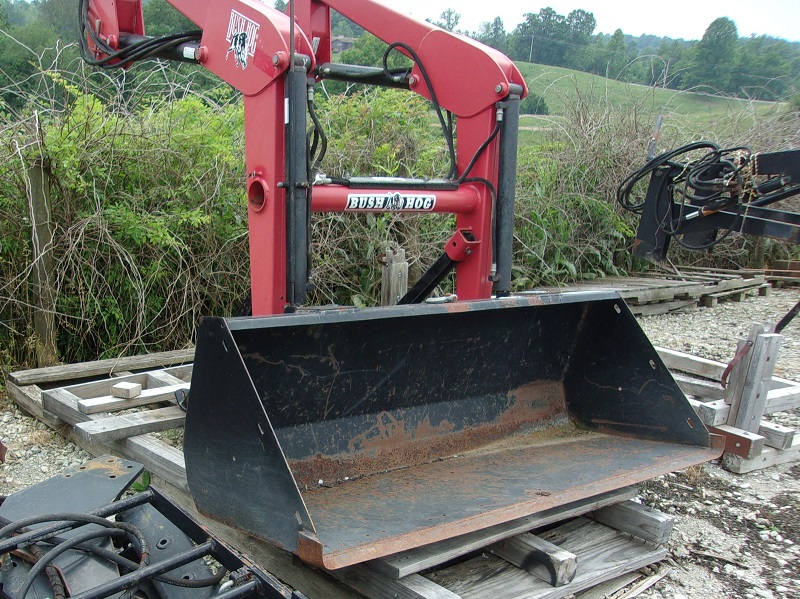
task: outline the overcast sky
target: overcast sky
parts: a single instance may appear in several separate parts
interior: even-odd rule
[[[475,32],[483,21],[493,21],[495,17],[500,16],[508,32],[523,20],[524,13],[538,13],[541,8],[551,7],[559,14],[566,15],[573,10],[582,9],[593,14],[597,22],[595,33],[612,34],[618,28],[630,35],[652,34],[661,37],[700,39],[708,26],[718,17],[728,17],[735,23],[740,36],[768,35],[794,41],[800,41],[800,0],[729,0],[722,2],[711,0],[672,0],[668,2],[633,0],[551,0],[543,2],[512,0],[380,0],[398,10],[422,19],[436,20],[443,11],[450,8],[461,14],[459,29]]]

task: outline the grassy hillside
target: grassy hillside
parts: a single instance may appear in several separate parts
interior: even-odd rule
[[[580,99],[590,102],[604,102],[610,106],[635,112],[639,118],[655,123],[656,115],[664,115],[664,135],[679,143],[681,139],[698,136],[705,137],[725,137],[749,130],[758,119],[785,109],[782,104],[769,102],[755,101],[682,91],[648,87],[614,80],[578,71],[557,67],[527,63],[517,63],[526,79],[531,90],[544,96],[550,111],[549,117],[523,117],[522,127],[530,131],[538,131],[558,126],[559,117],[568,116]],[[523,138],[537,136],[523,133]]]

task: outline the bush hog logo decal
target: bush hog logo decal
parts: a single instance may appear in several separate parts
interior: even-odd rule
[[[432,211],[436,204],[436,196],[431,194],[411,194],[389,193],[387,194],[349,194],[345,210],[352,211]]]
[[[226,41],[230,44],[226,56],[226,60],[231,53],[233,53],[236,66],[246,70],[248,63],[248,57],[254,56],[258,33],[260,25],[232,9],[226,36]]]

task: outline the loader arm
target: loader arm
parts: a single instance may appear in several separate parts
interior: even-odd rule
[[[308,212],[444,212],[456,215],[456,231],[444,245],[438,272],[428,275],[414,300],[423,299],[450,269],[456,267],[456,294],[463,299],[479,299],[508,294],[511,288],[511,250],[519,100],[528,92],[523,77],[510,58],[473,40],[418,21],[372,0],[298,0],[291,9],[295,11],[295,27],[289,16],[255,0],[192,1],[167,0],[202,30],[201,39],[168,57],[195,60],[244,94],[248,213],[251,269],[252,311],[254,315],[277,314],[305,303],[309,276]],[[348,69],[331,62],[330,10],[336,10],[414,60],[412,71],[384,83],[406,88],[431,100],[436,108],[456,116],[458,135],[449,130],[452,166],[448,179],[431,181],[371,178],[354,180],[307,180],[306,117],[307,82],[328,77],[347,77]],[[140,0],[89,0],[90,21],[102,37],[124,46],[144,34]]]

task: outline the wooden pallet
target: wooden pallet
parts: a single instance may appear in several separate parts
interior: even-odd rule
[[[748,293],[768,294],[769,289],[764,274],[746,273],[742,275],[727,273],[715,273],[694,271],[680,275],[665,274],[660,272],[641,273],[634,277],[609,277],[580,282],[563,287],[546,287],[537,291],[549,293],[560,293],[572,291],[590,291],[602,289],[616,291],[626,302],[633,313],[638,316],[649,316],[693,309],[699,305],[714,306],[721,300],[741,301]]]
[[[213,532],[310,597],[347,597],[357,591],[367,597],[431,598],[494,597],[504,588],[531,597],[563,597],[624,575],[616,581],[621,587],[641,577],[635,570],[663,559],[673,519],[629,500],[638,492],[630,486],[459,537],[339,571],[322,572],[300,565],[286,553],[218,523],[207,520],[193,510],[189,496],[182,451],[155,436],[158,431],[183,425],[183,413],[175,404],[174,391],[186,388],[191,379],[190,352],[180,352],[120,361],[108,361],[12,373],[6,384],[11,397],[20,407],[57,430],[94,455],[112,453],[141,462],[158,479],[167,482],[168,493]],[[463,564],[492,563],[493,571],[481,573],[482,585],[466,575]],[[137,391],[132,398],[116,398],[111,389],[130,382]],[[63,384],[72,380],[83,381],[72,385]],[[153,364],[165,367],[151,370]]]
[[[763,404],[758,406],[760,413],[757,431],[746,431],[731,425],[731,401],[725,399],[725,392],[719,382],[727,365],[722,363],[663,348],[656,348],[665,365],[671,370],[676,381],[683,391],[690,397],[690,401],[701,420],[709,427],[730,438],[733,445],[726,448],[722,463],[724,467],[732,472],[742,474],[774,465],[800,460],[800,437],[795,430],[764,420],[761,416],[800,407],[800,383],[774,376],[770,378]]]

